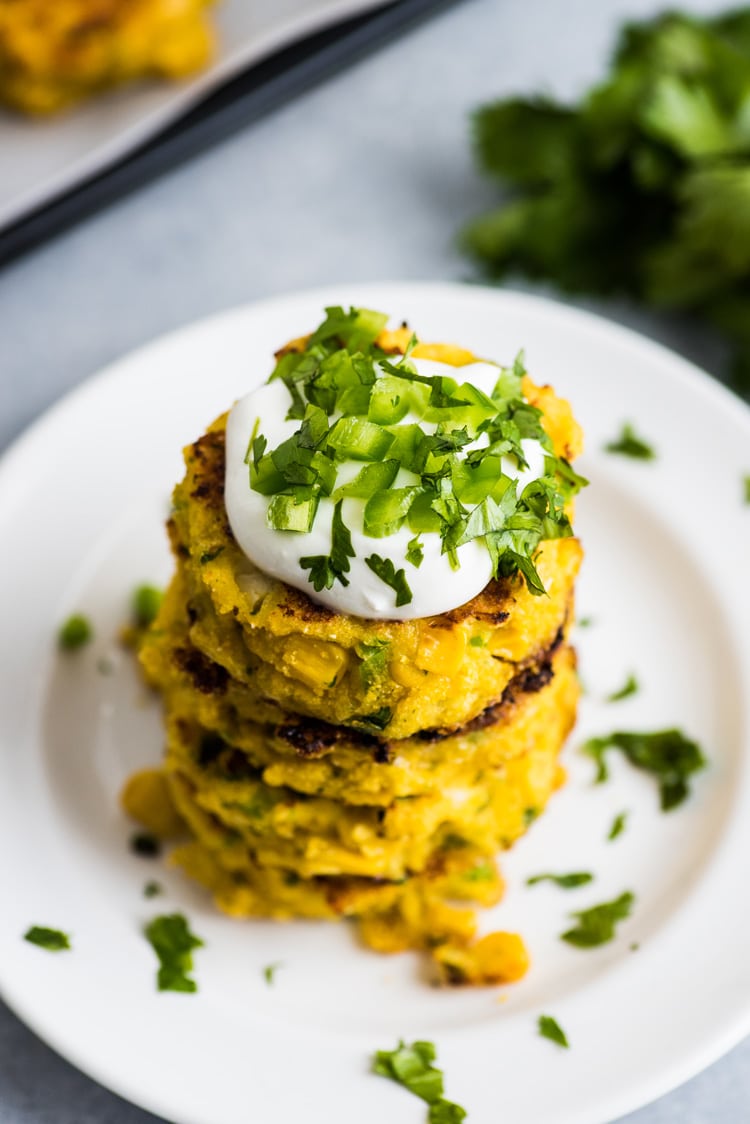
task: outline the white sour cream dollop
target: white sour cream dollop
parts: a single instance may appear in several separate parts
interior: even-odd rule
[[[338,612],[373,619],[408,620],[440,614],[464,604],[482,591],[492,577],[491,558],[483,540],[474,540],[458,547],[459,569],[452,569],[447,555],[441,553],[441,539],[437,533],[422,533],[423,559],[418,569],[406,560],[407,547],[414,534],[406,525],[388,537],[376,538],[365,535],[362,529],[365,500],[345,497],[342,506],[342,519],[350,531],[355,557],[350,559],[349,586],[336,581],[330,590],[315,591],[300,563],[300,557],[330,554],[334,502],[321,498],[311,532],[303,534],[276,530],[267,523],[268,498],[250,489],[248,466],[245,461],[249,440],[258,422],[258,432],[266,437],[269,452],[296,432],[300,422],[286,419],[292,398],[281,379],[261,386],[238,401],[232,409],[227,422],[225,500],[227,515],[236,541],[248,559],[263,571],[308,594],[314,600]],[[471,383],[490,396],[498,378],[498,367],[481,361],[458,369],[433,360],[412,359],[418,373],[425,376],[444,375]],[[544,450],[536,440],[523,440],[522,445],[528,468],[520,471],[514,457],[503,457],[503,472],[518,479],[518,495],[529,482],[544,475]],[[395,593],[364,562],[372,553],[391,560],[396,570],[403,569],[413,596],[410,603],[395,607]],[[337,486],[353,480],[364,464],[351,461],[338,464]],[[401,487],[418,482],[413,474],[401,469],[392,487]],[[435,426],[420,420],[424,431],[433,432]],[[481,440],[466,447],[465,453],[481,444]],[[402,423],[419,420],[407,414]]]

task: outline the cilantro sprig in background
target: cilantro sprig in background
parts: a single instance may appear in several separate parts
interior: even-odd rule
[[[623,28],[608,79],[588,91],[577,106],[567,106],[544,97],[507,99],[481,108],[474,118],[475,151],[481,168],[512,191],[497,209],[475,220],[464,233],[464,246],[496,278],[514,272],[552,280],[568,292],[626,293],[658,307],[689,310],[726,334],[734,350],[733,367],[736,385],[750,395],[750,87],[750,7],[708,20],[674,12]]]

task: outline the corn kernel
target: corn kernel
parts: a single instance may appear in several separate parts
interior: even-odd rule
[[[165,775],[160,769],[146,769],[133,774],[127,782],[120,796],[121,805],[126,813],[159,838],[166,839],[180,835],[184,826],[180,817],[173,804]]]
[[[477,920],[474,910],[454,906],[434,899],[428,904],[423,917],[417,915],[414,919],[415,928],[419,925],[423,931],[423,943],[426,948],[440,947],[442,943],[468,944],[473,938],[476,932]]]
[[[347,652],[337,644],[309,637],[302,636],[289,638],[283,656],[286,674],[298,679],[315,690],[321,691],[335,685],[345,670],[348,660]]]
[[[424,685],[427,674],[426,670],[416,667],[414,663],[406,659],[401,658],[393,661],[390,665],[390,674],[392,679],[400,685],[409,688],[418,688]]]
[[[478,970],[483,978],[489,982],[513,982],[523,977],[529,969],[530,959],[522,938],[516,933],[498,931],[489,934],[479,940],[473,950]]]
[[[359,929],[363,942],[369,947],[383,954],[392,954],[406,951],[414,945],[414,936],[405,922],[395,910],[388,913],[376,913],[365,915],[359,919]]]
[[[406,327],[401,327],[394,330],[383,330],[378,336],[376,342],[379,347],[384,351],[389,353],[398,352],[403,354],[408,346],[413,334],[410,328]]]
[[[411,353],[414,358],[432,359],[452,366],[459,367],[476,362],[476,356],[470,351],[455,345],[436,343],[438,344],[419,343]]]
[[[530,961],[525,945],[518,934],[506,932],[493,932],[482,938],[469,948],[444,947],[436,949],[434,956],[445,982],[454,984],[493,985],[513,982],[523,977],[529,969]]]
[[[451,675],[459,669],[466,649],[466,636],[457,629],[427,629],[422,633],[416,659],[417,667],[442,675]]]
[[[492,656],[505,660],[514,661],[520,658],[524,651],[524,645],[527,639],[525,631],[514,629],[508,625],[504,625],[495,630],[488,640],[487,649]]]

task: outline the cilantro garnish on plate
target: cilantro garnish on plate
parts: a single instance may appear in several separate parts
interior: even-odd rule
[[[58,644],[61,649],[69,651],[77,650],[88,644],[93,637],[93,629],[88,618],[82,614],[73,614],[62,625],[58,633]]]
[[[145,858],[155,858],[159,856],[161,852],[161,842],[156,836],[149,832],[143,831],[139,831],[132,835],[129,842],[130,850],[139,856]]]
[[[546,1015],[540,1015],[538,1022],[538,1029],[539,1035],[548,1039],[563,1048],[568,1049],[569,1043],[566,1035],[558,1023],[552,1016]]]
[[[376,1051],[373,1063],[373,1071],[402,1085],[429,1105],[428,1124],[458,1124],[467,1117],[466,1110],[443,1097],[443,1072],[433,1064],[436,1060],[436,1049],[433,1043],[419,1040],[407,1045],[402,1039],[393,1051]]]
[[[616,731],[608,735],[589,739],[581,749],[597,763],[596,784],[607,780],[609,773],[606,761],[606,753],[611,749],[619,749],[632,765],[649,773],[658,781],[662,811],[668,811],[682,803],[689,795],[689,780],[692,775],[706,767],[707,761],[697,743],[687,738],[680,730],[674,728],[649,733]]]
[[[582,911],[576,911],[571,915],[578,920],[576,925],[562,934],[561,939],[579,948],[592,948],[609,942],[614,938],[617,924],[625,919],[630,915],[635,898],[632,892],[625,892],[615,899]]]
[[[613,821],[607,836],[607,841],[614,841],[625,831],[627,823],[628,813],[624,811],[616,815]]]
[[[624,700],[638,692],[640,688],[635,675],[631,673],[625,681],[622,687],[608,695],[606,701],[611,703]]]
[[[567,889],[573,889],[587,884],[593,881],[593,875],[588,872],[572,872],[565,874],[544,873],[527,878],[526,883],[527,886],[533,886],[546,881],[552,883],[560,888]]]
[[[631,424],[627,423],[623,426],[620,436],[615,440],[608,442],[605,446],[605,450],[610,453],[623,455],[635,459],[650,461],[656,459],[656,454],[652,446],[636,434]]]
[[[146,628],[153,622],[157,615],[164,597],[163,591],[152,585],[142,584],[135,589],[132,596],[131,609],[134,624],[140,628]]]
[[[276,962],[266,965],[263,969],[263,977],[267,985],[271,986],[275,981],[275,977],[278,970],[283,966],[281,962]]]
[[[144,928],[144,934],[156,953],[159,961],[157,980],[158,991],[174,991],[192,993],[197,991],[197,984],[189,974],[193,968],[192,952],[203,946],[204,942],[191,932],[189,925],[183,914],[174,914],[157,916]]]
[[[35,925],[29,928],[24,935],[24,940],[48,951],[57,951],[70,950],[72,946],[69,935],[58,929]]]

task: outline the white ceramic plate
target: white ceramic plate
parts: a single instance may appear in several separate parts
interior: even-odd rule
[[[216,61],[199,75],[179,83],[152,81],[132,84],[90,100],[62,114],[39,119],[20,116],[0,106],[0,151],[4,155],[0,182],[0,230],[88,178],[99,173],[156,134],[225,81],[278,50],[325,27],[382,6],[387,0],[225,0],[211,13],[218,30],[220,48]]]
[[[686,362],[605,321],[527,296],[448,285],[346,285],[239,309],[171,335],[117,364],[58,405],[11,450],[0,473],[2,672],[0,679],[0,986],[5,999],[52,1047],[120,1094],[180,1124],[285,1124],[296,1119],[329,1124],[421,1124],[425,1107],[407,1092],[367,1072],[371,1052],[417,1036],[436,1041],[450,1097],[467,1106],[472,1124],[601,1124],[661,1094],[708,1064],[750,1030],[750,901],[745,889],[750,839],[748,704],[750,697],[750,509],[742,503],[741,477],[750,470],[750,414],[737,400]],[[567,756],[570,782],[503,864],[509,887],[505,901],[482,922],[523,932],[535,962],[526,980],[506,989],[435,991],[421,982],[415,957],[381,958],[356,946],[346,925],[236,923],[218,915],[200,891],[127,850],[130,829],[117,809],[117,792],[129,772],[160,757],[160,718],[113,639],[136,583],[166,580],[170,567],[162,525],[171,486],[181,473],[180,447],[268,372],[274,347],[316,324],[323,304],[341,302],[384,308],[428,338],[457,340],[480,353],[509,360],[524,345],[531,373],[571,398],[588,436],[581,468],[593,483],[580,503],[578,525],[588,553],[580,585],[579,610],[595,622],[578,636],[586,694]],[[676,724],[700,741],[711,761],[687,804],[666,816],[658,811],[655,784],[617,759],[609,785],[592,786],[593,767],[575,748],[584,736],[617,728],[648,730]],[[199,995],[157,994],[154,958],[140,928],[154,913],[183,909],[207,946],[195,956]],[[570,913],[628,890],[638,895],[635,911],[609,946],[582,952],[558,940]],[[54,639],[59,622],[77,608],[91,615],[96,641],[74,657],[59,658]],[[659,451],[656,463],[638,463],[601,452],[628,418]],[[574,892],[524,886],[525,876],[547,870],[593,870],[596,882]],[[20,939],[30,923],[71,930],[75,951],[50,955]],[[539,1013],[556,1016],[572,1042],[567,1052],[536,1036]],[[643,690],[619,705],[602,699],[635,670]],[[169,887],[166,898],[144,901],[141,886],[156,875]],[[628,830],[613,844],[605,839],[615,814],[629,810]],[[274,987],[264,984],[262,967],[281,960]],[[116,660],[113,675],[96,670],[103,656]]]

